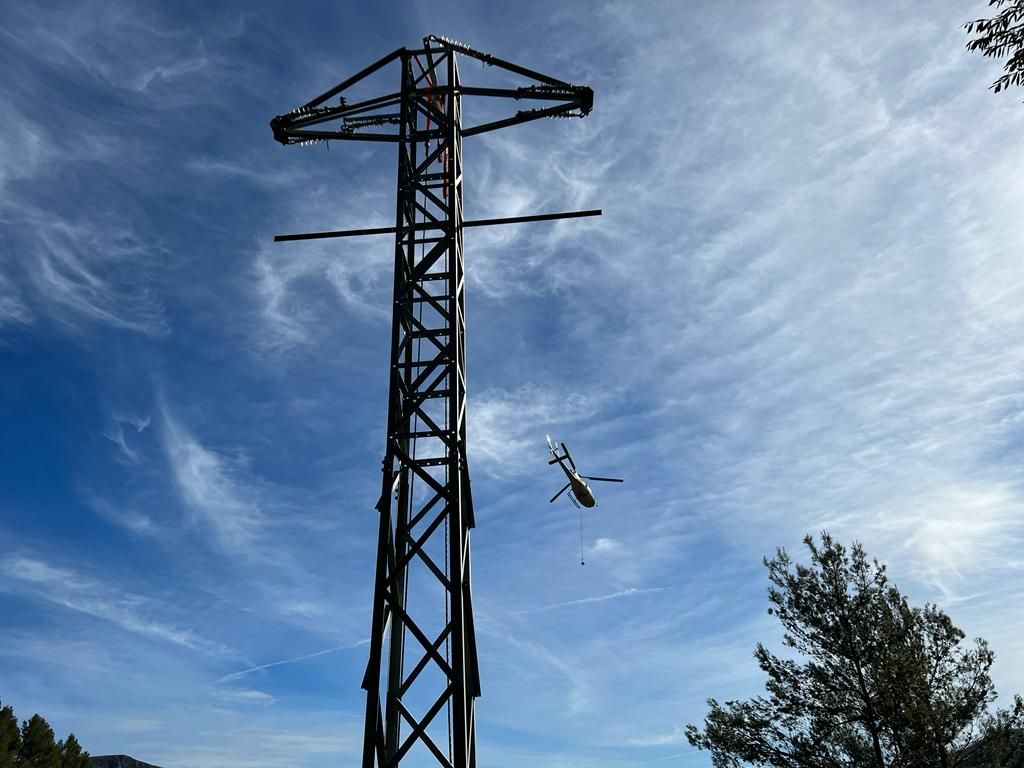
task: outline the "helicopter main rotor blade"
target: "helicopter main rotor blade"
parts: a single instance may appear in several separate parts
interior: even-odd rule
[[[549,501],[549,503],[553,503],[558,497],[570,487],[570,483],[566,483]]]
[[[580,476],[584,478],[597,481],[613,482],[617,482],[621,483],[625,481],[623,479],[602,477],[590,476]]]

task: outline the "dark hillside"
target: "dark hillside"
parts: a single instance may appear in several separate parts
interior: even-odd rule
[[[148,763],[142,762],[126,755],[104,755],[102,756],[91,756],[90,759],[94,768],[160,768]]]

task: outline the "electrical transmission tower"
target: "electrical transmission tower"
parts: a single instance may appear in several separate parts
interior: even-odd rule
[[[444,37],[429,36],[420,49],[398,49],[304,105],[271,121],[274,137],[284,145],[346,139],[398,144],[397,206],[394,227],[277,236],[277,241],[394,233],[396,240],[387,434],[381,495],[376,507],[380,515],[369,659],[362,685],[367,694],[362,768],[394,768],[405,758],[455,768],[476,767],[475,702],[481,691],[474,629],[470,577],[470,534],[474,518],[466,451],[465,284],[462,230],[468,227],[595,215],[599,210],[470,221],[463,220],[462,138],[545,117],[587,116],[593,105],[592,91],[484,54]],[[538,106],[470,127],[462,126],[463,96],[538,102]],[[457,53],[511,73],[529,83],[515,88],[473,87],[460,83]],[[350,102],[345,91],[395,61],[402,67],[399,91]]]

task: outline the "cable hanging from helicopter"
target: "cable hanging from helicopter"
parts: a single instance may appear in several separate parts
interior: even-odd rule
[[[598,504],[592,489],[584,480],[623,483],[622,479],[616,478],[593,476],[586,476],[579,474],[575,463],[567,447],[564,443],[555,444],[547,434],[546,437],[549,450],[553,457],[547,464],[558,464],[567,477],[567,482],[548,502],[552,503],[568,489],[568,497],[580,512],[580,541],[581,565],[586,565],[583,556],[583,536],[582,507],[592,508]]]

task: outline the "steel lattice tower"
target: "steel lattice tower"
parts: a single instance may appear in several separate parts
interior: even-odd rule
[[[465,282],[462,235],[464,227],[593,215],[595,211],[473,221],[463,220],[462,137],[545,117],[585,116],[592,108],[593,91],[506,62],[446,38],[430,36],[419,49],[398,49],[304,105],[271,121],[275,138],[285,145],[334,140],[391,142],[399,145],[395,227],[278,236],[279,240],[395,233],[395,256],[388,420],[381,495],[376,507],[380,515],[369,659],[362,685],[367,694],[362,768],[392,768],[416,750],[441,766],[476,767],[475,702],[481,691],[474,629],[470,575],[470,535],[474,517],[466,450]],[[550,103],[469,128],[462,125],[463,95]],[[526,78],[530,84],[516,88],[469,87],[460,82],[457,53]],[[344,91],[394,61],[401,65],[400,91],[348,104]]]

